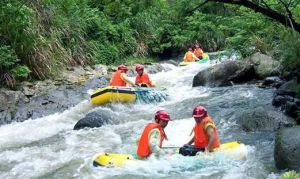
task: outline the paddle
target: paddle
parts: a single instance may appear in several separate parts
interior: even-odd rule
[[[177,149],[181,147],[169,146],[168,146],[166,147],[162,147],[162,149]]]

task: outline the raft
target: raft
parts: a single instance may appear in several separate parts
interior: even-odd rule
[[[138,101],[138,102],[147,103],[152,103],[161,102],[167,100],[168,95],[164,92],[165,88],[158,88],[136,87],[122,87],[108,86],[106,87],[97,89],[91,96],[91,103],[98,105],[102,105],[111,102],[128,103],[132,103]]]
[[[137,97],[135,92],[134,88],[128,87],[122,87],[108,86],[106,87],[97,89],[91,96],[91,101],[93,104],[100,105],[110,102],[119,102],[128,103],[135,102]]]
[[[216,155],[220,154],[225,157],[229,159],[237,160],[241,160],[245,158],[247,154],[247,149],[245,145],[237,141],[232,141],[234,142],[230,142],[222,144],[221,144],[219,148],[214,150],[214,152],[207,154],[201,153],[201,155],[192,156],[192,157],[196,157],[200,160],[205,158],[206,159],[213,159]],[[147,160],[138,160],[136,154],[131,154],[109,153],[100,153],[100,154],[96,156],[95,161],[94,159],[93,164],[96,168],[97,166],[108,167],[122,167],[126,164],[130,164],[135,163],[138,165],[138,162],[145,161]],[[175,152],[178,153],[179,149],[178,147]]]
[[[188,65],[200,63],[201,64],[205,63],[209,61],[209,57],[207,53],[203,53],[203,58],[201,60],[193,62],[187,62],[183,61],[179,63],[179,66],[187,66]]]

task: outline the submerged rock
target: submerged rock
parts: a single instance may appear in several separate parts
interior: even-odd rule
[[[112,119],[113,118],[109,115],[104,113],[98,112],[92,112],[88,114],[84,117],[85,118],[80,119],[75,125],[73,129],[73,130],[77,130],[85,128],[91,128],[100,127],[105,124],[109,123]]]

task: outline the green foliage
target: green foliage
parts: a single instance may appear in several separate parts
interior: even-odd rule
[[[0,71],[7,71],[11,69],[13,67],[20,61],[15,53],[15,51],[9,46],[0,46]]]
[[[292,170],[287,172],[285,172],[282,176],[281,174],[280,179],[300,179],[300,176],[296,171]]]
[[[21,1],[16,0],[12,0],[8,2],[4,2],[0,3],[0,38],[3,45],[11,46],[14,50],[20,60],[25,60],[31,51],[35,44],[35,40],[37,35],[36,22],[34,18],[35,14],[33,9],[25,3]]]
[[[0,85],[5,84],[8,86],[13,88],[15,85],[15,81],[14,77],[11,73],[10,70],[20,61],[17,57],[14,50],[9,46],[0,46]]]
[[[193,12],[189,11],[199,5],[199,0],[179,0],[175,1],[157,0],[136,1],[132,0],[49,0],[38,1],[16,0],[2,0],[0,4],[0,71],[1,81],[6,78],[7,84],[13,84],[14,78],[28,76],[43,79],[55,76],[67,65],[83,65],[100,63],[104,64],[137,63],[152,61],[151,57],[163,54],[167,52],[183,52],[187,47],[192,46],[198,41],[202,44],[204,51],[229,50],[237,50],[245,57],[257,51],[273,55],[279,59],[283,59],[286,67],[290,69],[299,69],[299,45],[299,35],[268,19],[263,16],[248,9],[239,6],[210,2]],[[300,22],[300,6],[294,1],[290,1],[290,8],[296,22]],[[266,0],[270,7],[286,15],[286,10],[278,0]]]
[[[289,70],[296,70],[300,71],[300,35],[287,30],[285,30],[280,33],[281,40],[278,44],[275,49],[276,49],[280,58],[283,59],[283,65]]]
[[[31,72],[28,67],[24,65],[19,65],[21,66],[18,66],[13,69],[12,70],[14,76],[19,77],[26,77],[24,78],[28,77],[29,73]]]
[[[114,63],[118,58],[119,60],[118,53],[119,52],[118,50],[114,44],[106,43],[108,44],[103,44],[96,41],[91,41],[89,42],[90,52],[90,56],[93,61],[91,61],[95,64],[106,64],[106,65]]]

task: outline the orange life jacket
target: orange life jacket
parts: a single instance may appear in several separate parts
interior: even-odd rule
[[[152,130],[157,128],[159,130],[160,134],[160,142],[159,147],[162,147],[162,143],[166,136],[162,128],[159,124],[155,123],[149,123],[145,128],[143,132],[139,141],[138,147],[137,150],[137,155],[141,158],[149,157],[152,152],[150,149],[149,142],[149,135],[151,131]]]
[[[195,56],[198,58],[202,58],[203,52],[201,48],[196,48],[194,51]]]
[[[136,84],[140,86],[141,84],[145,84],[149,87],[153,87],[153,86],[152,82],[151,82],[148,74],[144,72],[142,72],[144,73],[140,76],[138,73],[136,77],[135,84]]]
[[[186,62],[193,62],[194,60],[193,56],[193,52],[189,51],[185,53],[185,57],[184,60]]]
[[[110,85],[113,86],[126,86],[127,83],[121,78],[121,73],[122,75],[123,71],[119,70],[117,71],[116,71],[111,80]]]
[[[203,119],[202,120],[200,124],[196,124],[194,128],[195,136],[194,134],[194,139],[195,147],[198,148],[204,148],[208,146],[208,143],[209,139],[207,134],[206,133],[206,127],[208,126],[212,126],[214,131],[214,142],[212,148],[218,148],[220,145],[219,139],[216,127],[215,127],[214,123],[211,118],[211,117],[208,116]]]

